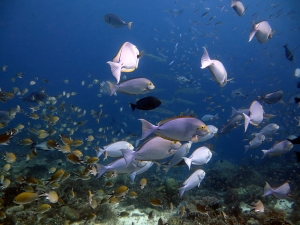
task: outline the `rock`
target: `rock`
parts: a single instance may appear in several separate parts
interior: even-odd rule
[[[291,202],[285,199],[277,199],[276,206],[275,204],[274,208],[283,210],[288,214],[292,213],[293,211],[292,206],[294,203],[295,202]]]
[[[256,220],[252,218],[246,222],[246,225],[260,225],[259,221]]]
[[[63,206],[60,210],[60,214],[61,212],[64,216],[65,214],[66,219],[74,220],[78,220],[80,217],[79,213],[74,209],[73,209],[68,206]]]

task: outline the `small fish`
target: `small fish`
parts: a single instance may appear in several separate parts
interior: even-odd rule
[[[259,133],[259,134],[256,135],[254,139],[249,142],[249,145],[246,145],[245,148],[245,153],[250,149],[256,148],[262,144],[265,140],[265,135]]]
[[[156,199],[158,198],[154,198],[150,200],[150,204],[157,207],[161,207],[162,209],[163,205],[161,201],[162,200]]]
[[[276,197],[278,199],[282,199],[287,198],[290,191],[290,187],[288,183],[289,182],[286,182],[279,187],[277,188],[272,188],[266,181],[266,184],[264,188],[264,191],[263,196],[272,195]]]
[[[189,168],[190,170],[192,164],[195,165],[200,165],[207,164],[210,160],[212,156],[210,149],[204,146],[203,147],[197,148],[192,154],[189,158],[185,157],[182,157]]]
[[[160,106],[161,105],[161,101],[158,99],[154,97],[150,96],[143,98],[137,101],[136,104],[130,103],[130,105],[132,109],[133,112],[136,108],[142,110],[151,110],[156,108]]]
[[[180,219],[181,217],[181,220],[186,212],[185,207],[183,204],[180,211]]]
[[[213,118],[218,118],[218,113],[215,115],[211,115],[209,114],[205,115],[200,119],[205,122],[211,120],[215,119]]]
[[[103,19],[104,19],[105,22],[111,26],[115,28],[120,28],[126,26],[131,30],[132,26],[132,22],[126,22],[118,17],[118,16],[111,14],[106,14]]]
[[[300,69],[298,67],[297,69],[295,69],[294,75],[297,79],[298,78],[300,77]]]
[[[290,61],[293,61],[293,54],[289,49],[287,45],[287,44],[283,46],[285,49],[285,54],[286,58]]]
[[[255,203],[251,203],[250,206],[253,208],[249,211],[261,212],[264,212],[264,205],[263,204],[260,200]]]
[[[142,178],[140,182],[140,188],[143,189],[145,188],[143,187],[145,187],[147,183],[147,179],[146,178]]]
[[[249,43],[253,38],[255,36],[259,42],[263,44],[267,42],[268,42],[269,39],[271,39],[275,32],[273,29],[272,31],[272,29],[267,21],[260,21],[262,22],[254,23],[253,24],[252,29],[251,29],[249,37]]]
[[[180,188],[179,187],[179,191],[180,199],[183,196],[184,192],[190,190],[195,187],[197,186],[199,187],[201,182],[204,178],[205,176],[205,172],[201,169],[197,169],[186,181],[185,180],[183,184],[184,186]]]

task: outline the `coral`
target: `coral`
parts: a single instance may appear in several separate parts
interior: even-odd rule
[[[169,196],[171,196],[177,193],[178,187],[178,182],[173,178],[168,178],[165,182],[165,186],[166,194]]]
[[[294,203],[289,201],[286,199],[277,199],[276,206],[275,204],[274,208],[283,210],[288,214],[292,213],[293,210],[292,207]]]

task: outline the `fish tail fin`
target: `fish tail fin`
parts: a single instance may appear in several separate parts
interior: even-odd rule
[[[98,176],[96,177],[100,178],[103,174],[107,172],[107,170],[106,166],[100,165],[101,164],[96,164],[97,170],[97,172]]]
[[[217,112],[216,115],[214,117],[217,119],[219,119],[218,114]]]
[[[109,83],[110,92],[111,92],[110,96],[112,96],[117,90],[119,86],[115,84],[114,84],[111,82],[107,81],[108,85]]]
[[[185,186],[182,187],[178,189],[179,191],[180,199],[182,197],[185,191]]]
[[[134,182],[135,178],[137,173],[136,172],[132,172],[129,176],[130,176],[131,181]]]
[[[204,52],[203,53],[202,57],[201,58],[201,69],[203,69],[211,65],[212,63],[208,53],[205,47],[203,47]]]
[[[127,26],[131,31],[132,27],[132,23],[134,22],[129,22],[128,21]]]
[[[182,157],[187,165],[190,171],[190,169],[192,161],[191,159],[186,157]]]
[[[135,159],[136,153],[135,151],[128,149],[120,149],[120,151],[121,151],[126,162],[126,167]]]
[[[250,122],[250,117],[248,116],[244,113],[243,113],[245,120],[244,126],[245,130],[244,132],[246,132],[248,126]]]
[[[269,151],[270,150],[262,150],[263,154],[264,154],[261,159],[262,159],[266,156],[268,155]]]
[[[236,2],[238,1],[236,0],[231,0],[231,7],[235,6]]]
[[[233,107],[232,106],[232,111],[231,116],[233,116],[237,114],[238,114],[238,110],[237,110]]]
[[[105,150],[103,149],[98,149],[100,150],[96,150],[96,155],[98,158],[103,154]]]
[[[244,146],[245,148],[245,152],[243,153],[245,153],[249,150],[250,146],[248,145]]]
[[[109,64],[111,69],[112,75],[116,78],[117,82],[117,84],[119,83],[121,75],[121,64],[119,63],[114,62],[110,61],[106,62]]]
[[[286,44],[282,47],[286,48],[288,44]]]
[[[142,137],[139,139],[142,140],[148,136],[156,130],[158,126],[156,126],[152,124],[146,120],[142,119],[138,119],[142,122]]]
[[[274,191],[272,187],[266,182],[266,184],[264,188],[264,191],[263,196],[267,196],[268,195],[273,194]]]
[[[252,29],[251,29],[248,42],[250,42],[253,38],[255,35],[257,31],[256,26],[256,25],[253,21]]]
[[[137,106],[138,105],[131,103],[130,103],[130,105],[132,109],[133,112],[136,108]]]

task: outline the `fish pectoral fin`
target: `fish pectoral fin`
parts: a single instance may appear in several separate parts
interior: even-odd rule
[[[145,52],[143,49],[137,56],[138,60],[139,59],[144,56]]]

